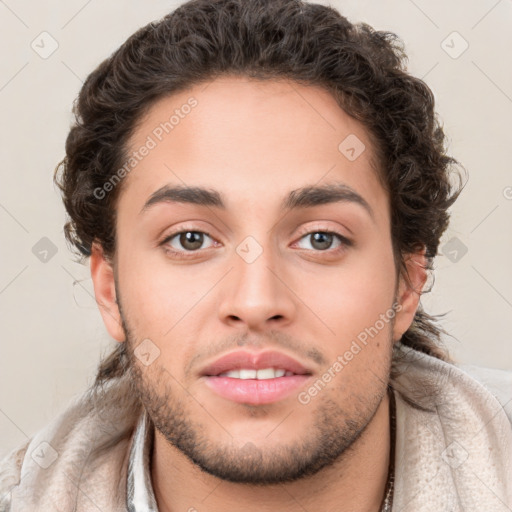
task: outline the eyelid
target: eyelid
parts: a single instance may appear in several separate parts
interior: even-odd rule
[[[195,227],[179,226],[181,227],[165,235],[161,242],[158,243],[158,245],[166,245],[170,240],[174,238],[178,235],[188,232],[194,232],[203,234],[207,236],[215,242],[218,242],[218,240],[206,230]],[[199,250],[195,251],[181,251],[184,252],[188,252],[192,253],[195,252],[199,252]]]
[[[207,250],[215,246],[191,251],[176,249],[167,245],[169,241],[178,235],[188,232],[197,232],[207,236],[216,244],[221,243],[207,231],[195,225],[181,225],[170,233],[166,234],[162,241],[157,244],[163,246],[165,251],[179,258],[190,258]],[[321,254],[335,253],[354,245],[353,241],[335,229],[317,224],[318,225],[309,226],[300,230],[299,237],[292,245],[294,245],[305,237],[318,232],[331,234],[338,238],[340,242],[340,247],[323,251],[316,251],[308,249],[300,249],[309,252],[317,252]]]
[[[161,242],[168,238],[187,231],[200,232],[206,234],[212,238],[216,238],[211,233],[215,230],[206,227],[210,223],[197,219],[190,219],[190,220],[177,223],[171,227],[168,227],[164,230],[160,232],[159,238]],[[166,233],[163,237],[162,233]]]
[[[299,240],[303,238],[308,235],[319,232],[325,233],[332,234],[339,237],[340,241],[347,246],[353,246],[354,244],[353,240],[349,238],[340,232],[336,229],[320,225],[316,225],[310,226],[299,231]]]

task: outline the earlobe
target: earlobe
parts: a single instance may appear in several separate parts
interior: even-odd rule
[[[398,342],[402,336],[409,328],[412,323],[420,301],[421,293],[427,279],[427,262],[424,246],[418,252],[407,254],[404,258],[407,275],[400,275],[397,295],[396,302],[397,300],[395,321],[393,331],[393,341]]]
[[[116,341],[121,342],[125,341],[125,334],[122,325],[121,317],[116,296],[114,273],[111,263],[106,259],[101,245],[94,242],[91,249],[90,264],[90,269],[94,287],[95,298],[97,303],[105,325],[109,333]]]

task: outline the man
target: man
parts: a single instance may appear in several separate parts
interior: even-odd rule
[[[89,262],[97,301],[108,332],[119,344],[100,365],[94,386],[45,429],[5,459],[1,466],[2,510],[17,511],[320,511],[504,511],[512,508],[512,375],[504,371],[457,367],[440,345],[441,328],[421,309],[420,296],[449,218],[447,211],[461,190],[449,184],[456,162],[445,153],[443,131],[436,122],[433,95],[426,85],[403,70],[405,56],[395,35],[350,23],[333,9],[294,0],[192,0],[158,22],[140,29],[86,79],[75,107],[76,121],[67,138],[65,158],[56,177],[69,217],[65,236]]]

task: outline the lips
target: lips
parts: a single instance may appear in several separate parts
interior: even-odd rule
[[[298,375],[310,375],[312,372],[296,360],[291,357],[276,351],[269,351],[256,353],[245,351],[237,351],[225,355],[221,357],[209,364],[202,370],[201,375],[206,376],[217,376],[223,373],[235,370],[262,370],[270,368],[280,369]]]
[[[237,351],[223,356],[203,368],[201,377],[208,388],[220,397],[230,401],[244,404],[257,405],[269,404],[281,401],[304,386],[312,375],[312,371],[295,359],[280,352],[270,351],[255,353],[244,351]]]

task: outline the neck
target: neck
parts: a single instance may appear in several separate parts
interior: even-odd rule
[[[160,512],[194,511],[199,512],[234,512],[242,509],[246,512],[295,511],[299,509],[310,510],[334,510],[341,512],[357,510],[361,512],[379,512],[385,492],[390,458],[389,397],[387,392],[367,427],[339,461],[311,476],[295,482],[274,485],[254,486],[224,481],[204,472],[165,439],[159,431],[155,429],[152,469],[153,488]]]

